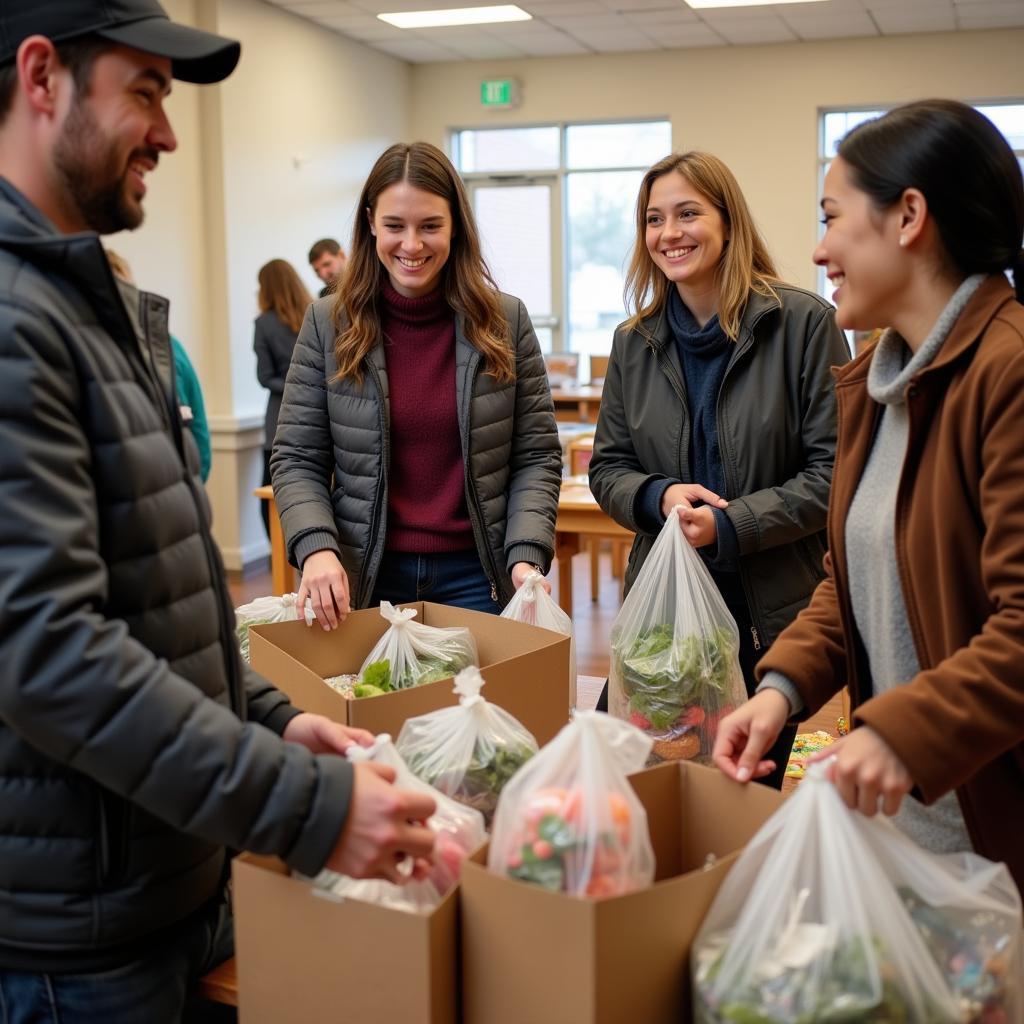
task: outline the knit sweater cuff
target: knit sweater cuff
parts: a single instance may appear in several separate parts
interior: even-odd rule
[[[512,544],[506,551],[507,567],[510,574],[516,563],[523,562],[539,566],[542,573],[546,575],[550,568],[551,560],[550,552],[538,545],[526,542]]]
[[[311,555],[322,550],[331,550],[340,558],[340,551],[337,540],[329,531],[315,531],[303,535],[295,544],[293,550],[294,564],[301,570],[306,559]]]
[[[755,692],[760,692],[766,689],[773,689],[782,693],[787,699],[790,709],[790,720],[798,715],[806,707],[803,699],[794,683],[780,671],[768,670]]]
[[[708,551],[708,561],[714,566],[726,565],[732,563],[740,554],[739,540],[735,529],[724,509],[712,508],[716,525],[716,540],[714,548]]]
[[[666,518],[662,513],[661,506],[664,495],[668,488],[678,481],[662,477],[652,477],[641,485],[634,500],[634,517],[641,530],[647,533],[654,534],[658,533],[665,524]]]

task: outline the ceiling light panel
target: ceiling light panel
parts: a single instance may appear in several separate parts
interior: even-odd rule
[[[488,24],[531,20],[532,16],[524,10],[514,5],[495,6],[383,13],[376,15],[379,19],[400,28],[407,29],[418,29],[444,26]]]

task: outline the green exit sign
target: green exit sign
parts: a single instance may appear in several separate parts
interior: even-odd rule
[[[497,79],[481,81],[481,105],[486,108],[493,109],[510,109],[518,104],[518,83],[513,79]]]

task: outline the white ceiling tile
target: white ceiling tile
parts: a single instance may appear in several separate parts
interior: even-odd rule
[[[934,10],[921,7],[909,7],[898,10],[874,10],[871,15],[883,34],[894,34],[910,32],[929,32],[950,31],[956,28],[955,18],[952,9],[946,10],[940,8]]]
[[[476,60],[495,60],[518,59],[529,55],[528,51],[523,47],[496,39],[482,39],[449,46],[459,55],[465,59]]]
[[[573,35],[579,35],[581,31],[603,32],[628,31],[630,27],[626,19],[619,15],[607,11],[601,14],[577,16],[567,16],[555,15],[544,18],[548,22],[561,28]]]
[[[599,52],[627,52],[659,49],[658,45],[641,31],[634,29],[627,29],[613,32],[594,32],[578,33],[577,37],[589,47]]]
[[[608,13],[607,9],[597,0],[555,0],[555,2],[540,4],[533,4],[526,9],[536,18],[542,18],[548,20],[553,16],[602,15]]]
[[[680,0],[604,0],[605,5],[611,9],[629,12],[656,10],[669,10],[675,12],[681,20],[694,21],[698,20],[698,13]]]
[[[862,0],[863,6],[871,12],[878,10],[889,11],[900,11],[908,9],[922,9],[937,12],[951,11],[953,6],[952,0]]]
[[[278,5],[294,14],[312,18],[334,14],[344,14],[350,5],[343,0],[296,0],[296,2],[288,2],[282,0]]]
[[[656,10],[628,11],[623,12],[627,20],[632,24],[642,27],[652,25],[695,25],[700,23],[696,18],[690,18],[675,9],[663,10]]]
[[[873,21],[866,11],[825,13],[802,11],[797,7],[791,5],[782,18],[800,39],[824,39],[857,36],[877,36],[879,32]]]
[[[451,50],[421,39],[410,37],[404,40],[392,42],[379,42],[374,44],[375,48],[391,55],[410,62],[419,63],[457,60],[460,56]]]
[[[579,41],[565,34],[559,34],[549,37],[540,37],[519,43],[529,57],[573,55],[589,53],[593,51]]]
[[[726,39],[708,26],[700,23],[689,25],[664,25],[658,27],[657,37],[660,45],[666,48],[678,48],[726,45]],[[651,27],[646,27],[645,31],[652,32]]]
[[[1013,27],[1024,25],[1024,3],[1019,0],[999,0],[999,2],[990,2],[963,4],[956,4],[955,14],[958,26],[963,29]]]
[[[713,28],[729,42],[735,44],[792,41],[797,38],[784,20],[775,15],[763,16],[751,16],[746,19],[721,21],[706,15],[702,20]]]
[[[369,42],[384,41],[401,41],[409,36],[409,32],[372,18],[365,24],[360,23],[349,25],[343,30],[343,34],[359,41]]]

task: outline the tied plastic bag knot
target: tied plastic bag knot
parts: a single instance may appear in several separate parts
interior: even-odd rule
[[[416,617],[417,613],[416,609],[408,608],[398,609],[390,602],[386,601],[382,601],[380,607],[380,613],[383,618],[391,624],[392,628],[399,628],[406,625],[409,621]]]
[[[345,757],[353,764],[364,763],[379,760],[383,750],[392,743],[392,737],[386,733],[381,733],[376,736],[373,743],[367,748],[355,743],[350,744],[346,751]]]
[[[465,708],[469,708],[479,704],[486,703],[480,692],[485,682],[478,668],[473,665],[462,670],[456,675],[454,680],[453,691],[460,696],[459,705]]]
[[[803,779],[800,781],[814,784],[827,783],[832,784],[831,770],[838,760],[837,755],[832,755],[824,759],[806,765]]]

